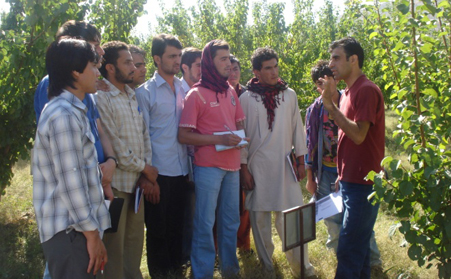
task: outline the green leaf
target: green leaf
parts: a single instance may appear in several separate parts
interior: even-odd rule
[[[406,141],[403,146],[404,148],[405,149],[406,149],[411,145],[415,143],[416,142],[412,139],[410,139]]]
[[[408,6],[404,4],[400,4],[395,7],[403,14],[407,14],[409,11],[409,6]]]
[[[424,45],[420,47],[420,48],[422,52],[428,54],[426,53],[430,53],[433,47],[433,45],[429,43],[425,43]]]
[[[450,8],[451,6],[449,2],[447,1],[441,1],[438,6],[438,8]]]
[[[418,261],[421,257],[421,255],[422,249],[418,246],[414,244],[408,250],[408,254],[409,258],[413,260],[417,260]]]
[[[403,196],[409,196],[413,191],[413,184],[409,181],[401,181],[401,183],[399,185],[400,191]]]
[[[432,96],[436,98],[438,97],[438,96],[437,92],[433,89],[432,88],[428,88],[424,90],[423,90],[422,94],[423,92],[423,94]]]
[[[381,162],[381,166],[385,166],[384,167],[388,166],[389,163],[393,161],[393,157],[389,156],[386,156]]]
[[[429,178],[431,174],[435,174],[437,171],[438,170],[433,167],[429,167],[429,166],[425,168],[424,176],[427,178]]]
[[[372,32],[369,37],[369,41],[370,40],[375,37],[378,36],[378,32]]]

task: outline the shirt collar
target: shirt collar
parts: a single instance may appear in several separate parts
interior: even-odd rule
[[[87,110],[87,108],[85,104],[78,98],[73,94],[67,90],[64,89],[62,93],[59,96],[67,101],[72,105],[77,108],[86,112]],[[87,95],[85,98],[88,97]]]
[[[108,92],[113,96],[117,96],[122,92],[110,82],[106,79],[103,79],[104,82],[108,85],[110,89]],[[125,85],[125,89],[126,93],[132,97],[135,95],[135,91],[132,89],[127,85]]]
[[[190,87],[184,78],[182,76],[181,81],[182,87],[186,94],[190,89]]]
[[[165,79],[156,71],[155,71],[154,75],[157,87],[159,87],[166,83],[167,83]],[[174,77],[174,86],[176,89],[181,85],[181,81],[176,77]]]

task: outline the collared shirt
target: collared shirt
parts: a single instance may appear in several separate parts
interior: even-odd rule
[[[101,144],[100,137],[98,131],[97,124],[97,120],[100,116],[95,104],[94,97],[92,94],[86,94],[83,102],[87,108],[87,116],[89,120],[91,129],[95,139],[95,145],[97,153],[99,163],[104,163],[105,159],[103,148]],[[36,115],[36,123],[39,123],[40,116],[45,105],[49,102],[48,95],[49,78],[48,75],[42,79],[37,88],[35,92],[34,101],[34,107]]]
[[[191,157],[191,160],[189,161],[193,162],[194,158],[195,149],[193,145],[187,145],[187,148],[188,156]],[[185,98],[191,88],[183,77],[181,79],[183,91],[185,92]],[[190,164],[190,163],[191,162],[187,163]]]
[[[111,226],[109,213],[105,204],[103,191],[101,186],[100,175],[93,135],[90,130],[89,121],[86,115],[87,108],[75,95],[65,90],[61,95],[52,99],[43,110],[37,130],[35,140],[33,162],[33,200],[41,243],[49,240],[57,233],[64,230],[89,231],[97,230],[103,231]]]
[[[183,90],[185,94],[186,95],[189,91],[191,88],[183,77],[182,76],[181,81]]]
[[[147,162],[150,166],[152,157],[150,139],[142,114],[137,102],[135,93],[131,88],[126,85],[124,90],[127,92],[122,92],[106,79],[103,79],[109,87],[111,91],[98,91],[96,97],[97,107],[101,116],[103,127],[110,140],[118,162],[118,167],[113,175],[112,186],[116,189],[123,192],[130,193],[134,192],[136,183]]]
[[[225,126],[232,130],[237,130],[236,124],[246,118],[235,91],[230,85],[225,94],[219,94],[207,88],[201,87],[196,87],[190,90],[186,98],[185,103],[180,122],[179,127],[192,128],[193,132],[205,135],[211,135],[215,132],[223,132],[226,130]],[[238,171],[240,168],[240,151],[234,148],[218,152],[213,145],[195,146],[195,154],[194,163],[196,166],[209,167],[215,167],[230,171]]]
[[[178,126],[183,106],[185,94],[182,89],[181,82],[178,78],[174,77],[175,94],[169,85],[156,71],[154,76],[143,85],[136,90],[137,99],[150,134],[153,153],[152,156],[152,164],[159,169],[159,174],[173,177],[188,174],[188,168],[187,149],[186,145],[179,143],[177,138],[178,130]]]

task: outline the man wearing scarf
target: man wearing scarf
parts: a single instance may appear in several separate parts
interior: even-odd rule
[[[236,146],[242,139],[234,134],[220,135],[213,135],[214,132],[243,129],[241,123],[244,119],[244,114],[236,93],[227,81],[231,67],[229,46],[224,40],[213,40],[207,44],[203,50],[201,61],[201,78],[187,94],[179,125],[178,141],[183,144],[195,145],[194,162],[195,166],[194,173],[196,199],[191,257],[191,261],[194,278],[213,278],[215,251],[212,229],[216,218],[217,224],[218,251],[221,272],[223,276],[234,275],[239,272],[239,266],[236,254],[237,231],[240,223],[239,208],[239,184],[240,152],[237,148],[217,152],[214,145]]]
[[[252,56],[251,60],[255,77],[248,82],[248,90],[240,96],[240,101],[246,117],[244,124],[247,136],[251,139],[248,146],[241,151],[241,185],[247,192],[245,204],[250,214],[250,218],[254,240],[258,255],[267,270],[273,272],[272,256],[274,249],[271,232],[271,212],[275,211],[275,223],[278,234],[282,239],[283,233],[282,211],[303,204],[303,199],[300,186],[293,174],[286,156],[291,153],[293,146],[299,160],[298,171],[302,180],[305,176],[303,155],[307,153],[305,132],[299,110],[296,94],[278,74],[278,54],[273,50],[267,47],[257,49]],[[287,252],[286,256],[295,277],[299,276],[301,271],[300,260],[300,246]],[[308,261],[307,245],[304,245],[304,265],[307,278],[315,276],[315,270]]]

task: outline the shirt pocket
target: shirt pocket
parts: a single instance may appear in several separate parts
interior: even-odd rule
[[[89,141],[90,142],[93,144],[95,144],[95,137],[91,131],[87,131],[85,134],[85,135]]]

